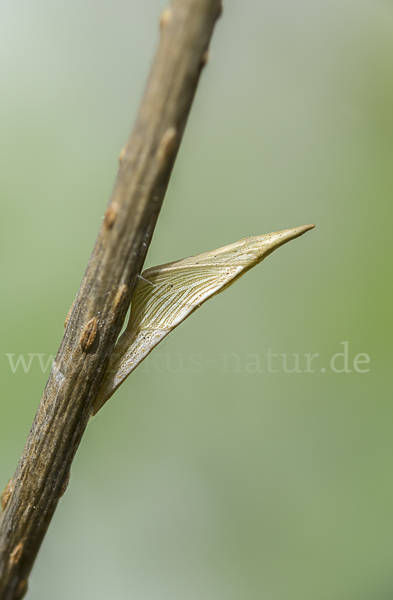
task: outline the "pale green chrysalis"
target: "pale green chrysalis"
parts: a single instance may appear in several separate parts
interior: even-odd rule
[[[206,301],[213,296],[223,291],[277,248],[313,228],[314,224],[303,226],[254,237],[245,238],[233,244],[202,254],[148,269],[140,277],[132,299],[130,318],[126,329],[117,342],[112,355],[93,409],[95,415],[121,384],[140,363],[168,334]]]

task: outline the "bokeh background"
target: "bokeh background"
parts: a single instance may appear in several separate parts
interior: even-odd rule
[[[133,375],[89,426],[73,465],[70,485],[58,508],[30,579],[28,599],[246,600],[385,600],[393,598],[392,279],[391,245],[393,178],[393,2],[385,0],[241,0],[227,0],[213,38],[210,63],[204,71],[146,265],[150,266],[220,247],[244,237],[314,222],[316,229],[279,250],[232,288],[203,307],[169,337]],[[44,366],[61,342],[64,319],[79,287],[116,176],[118,155],[131,130],[158,38],[158,18],[166,2],[72,0],[65,3],[2,0],[0,7],[1,322],[0,487],[13,475],[49,373],[34,357],[26,374],[20,364],[13,374],[8,355],[42,354]],[[300,372],[285,373],[282,356],[273,357],[276,373],[267,370],[267,352],[286,355],[288,370],[298,354]],[[333,372],[330,358],[348,348],[348,372]],[[355,356],[365,352],[371,361],[360,365],[363,374],[352,368]],[[306,373],[305,354],[320,354]],[[253,373],[249,362],[260,360],[260,370]],[[333,364],[343,369],[343,356]]]

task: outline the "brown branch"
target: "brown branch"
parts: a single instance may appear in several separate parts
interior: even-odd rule
[[[144,261],[162,203],[190,109],[216,19],[220,15],[221,0],[173,0],[171,6],[162,13],[160,42],[134,128],[123,154],[113,193],[77,296],[66,321],[66,329],[37,413],[16,472],[2,496],[2,512],[0,524],[0,600],[16,600],[22,598],[27,590],[27,579],[60,497],[66,489],[71,465],[90,417],[106,365],[120,331],[135,285],[135,281]]]

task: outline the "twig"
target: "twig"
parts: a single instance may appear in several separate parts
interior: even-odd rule
[[[67,487],[71,465],[90,417],[106,365],[120,331],[134,288],[148,249],[183,133],[215,23],[221,9],[221,0],[174,0],[161,16],[161,38],[134,128],[122,156],[118,175],[104,219],[77,296],[66,321],[66,329],[37,413],[16,472],[3,494],[0,527],[0,600],[18,600],[26,594],[28,577],[58,502]]]

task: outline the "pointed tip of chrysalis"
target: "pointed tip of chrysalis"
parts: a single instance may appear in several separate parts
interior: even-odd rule
[[[288,242],[302,235],[306,232],[314,228],[314,223],[283,230],[274,232],[253,238],[250,238],[258,244],[261,259]]]
[[[315,228],[315,224],[309,224],[295,228],[296,229],[300,231],[299,235],[301,235],[307,231],[308,231]]]
[[[306,224],[308,225],[300,226],[299,229],[304,229],[302,230],[307,231],[311,229],[315,228],[315,224]]]
[[[314,224],[308,224],[306,225],[300,226],[280,231],[276,232],[272,235],[276,235],[279,238],[283,239],[288,240],[294,239],[302,235],[306,232],[316,227]]]
[[[306,232],[314,228],[315,224],[308,224],[306,225],[300,226],[254,237],[244,239],[232,246],[240,246],[252,250],[256,255],[255,259],[249,261],[245,264],[246,270],[256,265],[278,248],[290,241],[302,235]]]
[[[304,225],[279,232],[277,232],[283,234],[283,237],[286,241],[294,239],[302,235],[306,232],[316,227],[315,226],[314,224],[306,224],[308,225]]]

